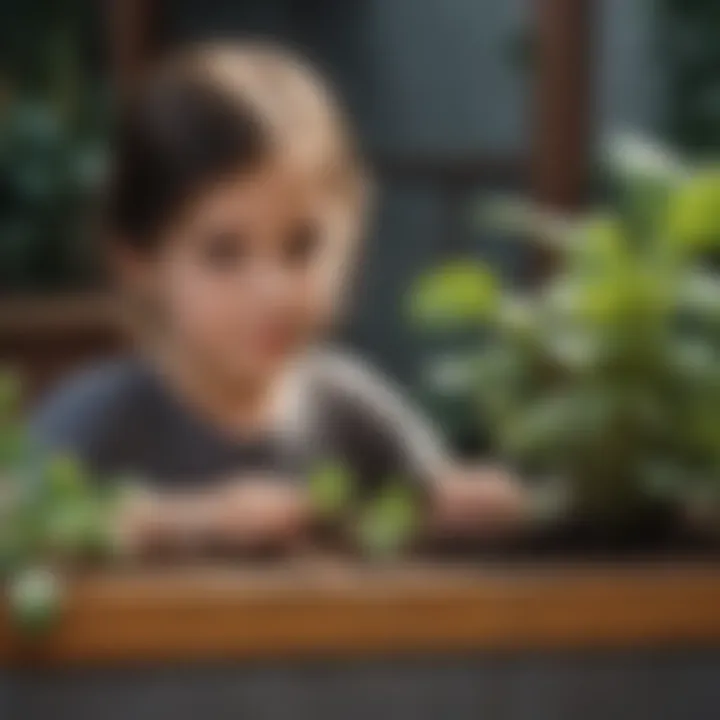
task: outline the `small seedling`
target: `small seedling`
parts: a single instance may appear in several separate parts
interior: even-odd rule
[[[361,510],[358,520],[356,532],[359,546],[368,557],[378,559],[387,559],[395,557],[405,549],[414,537],[420,526],[421,515],[415,491],[406,484],[398,481],[391,481]]]
[[[312,503],[319,516],[324,519],[338,518],[349,509],[355,496],[355,482],[352,474],[345,464],[339,461],[325,461],[311,473],[309,481],[309,491]]]

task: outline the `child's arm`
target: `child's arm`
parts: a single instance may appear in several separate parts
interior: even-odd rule
[[[240,551],[283,550],[299,544],[311,529],[313,517],[306,490],[294,483],[270,478],[244,479],[213,490],[157,493],[142,492],[130,501],[118,519],[118,529],[126,550],[134,556],[158,550],[180,553],[192,553],[208,547]],[[504,473],[489,467],[465,468],[449,466],[430,483],[430,512],[427,530],[432,538],[445,538],[502,536],[521,524],[526,514],[526,502],[520,486]]]
[[[329,354],[323,361],[322,376],[326,387],[330,388],[334,412],[331,432],[341,436],[343,443],[360,462],[371,458],[373,468],[378,470],[380,481],[384,476],[405,478],[419,483],[427,489],[430,502],[429,530],[433,536],[484,536],[505,534],[517,528],[528,515],[528,504],[522,486],[510,474],[490,465],[471,467],[454,461],[442,442],[441,435],[405,397],[399,389],[359,360],[338,354]]]

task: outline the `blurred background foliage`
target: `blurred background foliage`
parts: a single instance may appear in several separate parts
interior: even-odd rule
[[[85,205],[90,193],[97,187],[103,164],[103,142],[110,118],[107,88],[102,75],[102,39],[99,26],[101,3],[90,3],[79,0],[0,0],[0,14],[14,19],[0,28],[0,293],[23,291],[50,292],[88,284],[93,276],[91,254],[85,244],[90,216]]]
[[[556,271],[539,286],[519,289],[505,284],[491,267],[467,261],[450,263],[420,277],[409,300],[410,314],[427,331],[442,332],[461,325],[479,329],[477,351],[458,355],[451,380],[473,401],[490,428],[493,453],[508,460],[530,475],[562,481],[581,516],[632,528],[639,515],[660,504],[717,508],[720,495],[720,277],[707,266],[708,254],[714,255],[720,242],[720,169],[706,163],[694,168],[675,155],[645,141],[625,137],[612,145],[605,164],[614,189],[613,202],[583,217],[563,217],[530,203],[506,202],[492,204],[490,221],[513,235],[526,234],[542,243],[555,258]]]
[[[664,7],[661,35],[661,49],[668,66],[667,101],[668,124],[670,137],[685,148],[697,152],[720,151],[720,4],[715,0],[662,0]]]

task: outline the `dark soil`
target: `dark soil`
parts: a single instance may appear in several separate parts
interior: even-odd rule
[[[437,558],[465,560],[479,559],[534,561],[591,560],[632,561],[676,558],[720,561],[720,537],[692,528],[673,508],[657,506],[624,522],[578,517],[572,517],[554,524],[530,529],[519,537],[496,542],[468,541],[454,541],[434,544],[421,549],[421,554]]]

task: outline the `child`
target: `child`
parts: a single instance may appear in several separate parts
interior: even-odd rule
[[[365,192],[363,168],[332,97],[317,76],[298,59],[275,47],[251,46],[197,48],[160,67],[122,111],[106,217],[111,256],[122,295],[126,298],[142,351],[137,357],[94,369],[61,388],[39,412],[33,428],[46,446],[74,452],[101,473],[131,472],[149,480],[153,489],[124,521],[139,549],[155,542],[174,546],[211,541],[244,548],[289,545],[311,525],[313,517],[301,478],[311,465],[327,457],[345,461],[365,487],[390,475],[425,484],[430,502],[430,523],[435,532],[492,531],[517,521],[523,498],[510,480],[491,470],[462,470],[447,459],[434,435],[391,387],[358,362],[319,345],[339,313],[359,242]]]

